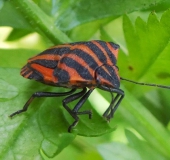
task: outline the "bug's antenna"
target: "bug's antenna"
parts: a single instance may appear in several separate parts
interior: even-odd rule
[[[166,86],[157,84],[143,83],[138,82],[134,81],[124,78],[120,77],[120,79],[126,81],[136,84],[140,85],[144,85],[156,87],[168,89],[170,89],[170,86]]]

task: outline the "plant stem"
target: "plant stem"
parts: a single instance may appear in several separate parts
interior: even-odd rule
[[[54,44],[71,42],[71,41],[66,34],[65,34],[59,29],[55,26],[53,20],[44,13],[32,0],[11,0],[10,3],[20,12],[21,12],[24,17],[28,22],[34,29],[42,34],[44,34],[48,39],[54,43]]]

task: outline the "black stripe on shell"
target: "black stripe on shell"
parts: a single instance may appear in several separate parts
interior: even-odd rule
[[[93,43],[91,42],[93,41],[90,41],[84,44],[89,48],[90,49],[91,49],[94,54],[95,56],[96,54],[96,56],[99,60],[100,61],[103,63],[106,63],[107,61],[107,59],[103,52],[102,52],[100,48],[97,47],[99,46],[97,46]],[[101,41],[100,42],[101,43],[106,43]],[[97,42],[98,42],[100,41],[96,41]]]
[[[71,58],[67,57],[63,57],[60,61],[60,63],[65,63],[68,67],[72,68],[77,71],[77,72],[83,79],[88,80],[92,80],[93,78],[93,77],[90,73],[86,67],[87,66],[83,66],[78,62]]]
[[[75,54],[82,59],[88,64],[88,66],[94,70],[98,67],[98,64],[97,63],[90,54],[87,53],[89,52],[84,52],[83,50],[79,49],[75,49],[73,50],[72,50],[70,54]]]
[[[58,68],[55,68],[53,73],[54,77],[56,77],[58,80],[57,84],[58,83],[64,83],[69,81],[70,80],[70,76],[68,72],[66,70]]]
[[[56,55],[60,55],[61,56],[62,55],[70,52],[70,47],[64,47],[64,44],[63,47],[55,48],[48,49],[40,53],[39,55],[51,54]],[[56,47],[57,47],[57,46],[56,45]]]
[[[55,60],[41,59],[38,59],[31,61],[31,64],[35,63],[48,68],[53,68],[51,69],[55,68],[56,68],[56,67],[58,63],[59,62]]]
[[[110,50],[106,44],[107,43],[103,43],[103,41],[97,41],[105,50],[107,53],[108,57],[111,61],[113,65],[117,65],[116,64],[117,61],[116,58]]]

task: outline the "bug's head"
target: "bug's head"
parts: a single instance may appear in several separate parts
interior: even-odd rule
[[[106,64],[103,65],[98,68],[97,69],[95,75],[96,73],[96,80],[100,87],[101,86],[105,86],[113,88],[119,88],[120,86],[120,78],[118,72],[118,68],[117,66],[113,66]]]

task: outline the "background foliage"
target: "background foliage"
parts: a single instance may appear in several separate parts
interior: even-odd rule
[[[114,42],[120,44],[121,48],[118,61],[120,76],[138,81],[170,85],[170,70],[169,66],[170,58],[170,46],[169,42],[170,34],[170,12],[168,9],[170,5],[169,1],[157,0],[135,0],[130,2],[126,0],[117,1],[113,0],[101,1],[103,0],[93,0],[89,1],[83,0],[78,1],[74,0],[21,0],[0,0],[0,7],[0,100],[0,159],[6,160],[7,159],[28,159],[26,160],[41,159],[93,159],[140,160],[148,160],[152,159],[159,160],[166,160],[170,159],[170,102],[169,95],[170,91],[156,88],[135,85],[125,82],[121,82],[121,87],[125,92],[125,97],[114,117],[109,124],[102,118],[102,114],[109,104],[110,98],[110,94],[97,89],[91,96],[82,109],[91,108],[93,111],[93,119],[89,120],[87,116],[81,116],[81,120],[72,133],[68,133],[67,129],[69,125],[73,120],[61,105],[63,98],[44,98],[36,99],[26,113],[17,116],[11,120],[7,116],[22,107],[31,94],[37,91],[63,91],[66,89],[50,87],[33,81],[29,81],[23,78],[19,75],[20,69],[26,62],[28,58],[53,45],[69,42],[84,40],[99,39]],[[74,103],[70,105],[74,107]]]

